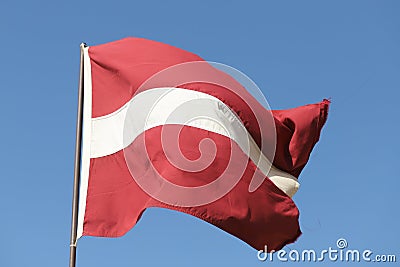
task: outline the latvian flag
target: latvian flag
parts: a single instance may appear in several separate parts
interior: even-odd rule
[[[255,97],[231,75],[194,54],[166,44],[139,38],[129,38],[93,47],[83,47],[83,125],[79,201],[78,230],[77,237],[86,236],[118,237],[123,235],[135,225],[147,207],[159,207],[183,212],[197,217],[237,237],[256,249],[278,250],[297,239],[301,233],[298,220],[299,212],[291,197],[299,188],[298,177],[307,162],[327,117],[329,100],[286,110],[270,110]]]

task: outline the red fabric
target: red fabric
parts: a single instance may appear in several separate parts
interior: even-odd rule
[[[131,175],[126,164],[123,150],[111,155],[91,160],[90,165],[89,183],[84,223],[84,235],[116,237],[124,234],[135,225],[143,211],[148,207],[162,207],[181,211],[198,217],[238,237],[256,249],[263,249],[265,244],[270,249],[276,250],[295,240],[301,234],[298,223],[298,210],[293,201],[272,183],[269,179],[265,179],[261,187],[252,193],[248,193],[248,187],[253,174],[258,176],[263,175],[250,160],[247,165],[246,170],[236,187],[222,198],[209,204],[197,207],[185,208],[163,204],[147,195],[137,184]],[[260,125],[274,124],[277,138],[276,154],[273,160],[274,166],[297,177],[307,162],[313,147],[318,140],[321,129],[326,120],[329,101],[325,100],[319,103],[288,110],[272,111],[273,118],[266,116],[267,112],[244,88],[229,76],[206,65],[201,68],[200,75],[206,80],[211,77],[229,85],[228,87],[202,82],[185,82],[187,76],[199,71],[184,73],[184,80],[178,73],[167,73],[156,81],[145,85],[141,90],[177,84],[181,87],[206,93],[218,98],[234,110],[259,146],[262,139],[271,142],[271,132],[260,129]],[[91,59],[93,92],[92,118],[106,115],[121,107],[131,99],[138,91],[143,82],[158,72],[179,63],[203,60],[199,57],[189,52],[165,44],[138,38],[128,38],[119,41],[89,48],[89,54]],[[129,148],[131,157],[129,158],[146,179],[152,179],[153,175],[148,167],[151,162],[167,179],[176,184],[196,186],[210,182],[225,166],[231,151],[227,151],[228,138],[214,133],[186,126],[179,139],[181,148],[188,153],[187,156],[196,158],[198,151],[198,143],[203,137],[212,138],[217,145],[217,156],[212,165],[202,172],[196,173],[189,173],[178,170],[165,159],[165,154],[160,145],[160,126],[143,133]],[[231,150],[240,157],[246,157],[234,144]],[[141,141],[146,140],[146,148],[150,158],[143,157],[145,151]]]
[[[273,110],[272,112],[275,119],[277,133],[276,154],[273,163],[278,168],[287,172],[296,177],[298,177],[308,160],[314,145],[318,142],[322,128],[326,122],[330,101],[325,99],[321,102],[286,110]]]
[[[196,207],[182,207],[167,205],[156,200],[145,193],[132,178],[125,162],[124,152],[120,151],[112,155],[91,160],[90,173],[84,228],[84,235],[114,237],[123,235],[133,227],[146,207],[162,207],[188,213],[206,221],[236,236],[257,249],[261,249],[266,245],[272,249],[280,248],[284,245],[294,241],[300,234],[298,219],[299,212],[293,201],[272,183],[269,179],[265,180],[259,189],[252,193],[247,192],[253,173],[258,176],[264,176],[256,167],[252,161],[248,161],[246,170],[239,182],[229,193],[220,199],[207,205]],[[129,150],[130,160],[137,175],[142,176],[146,179],[154,179],[155,175],[149,165],[152,164],[166,178],[176,184],[188,186],[197,186],[209,183],[225,169],[231,152],[229,138],[221,135],[196,128],[184,127],[180,137],[180,146],[186,155],[198,155],[198,143],[204,138],[211,138],[217,145],[217,156],[211,165],[204,171],[193,173],[185,172],[174,167],[165,157],[165,153],[161,148],[161,126],[147,131],[134,141]],[[237,146],[233,145],[232,152],[237,154],[243,161],[247,162],[247,157]],[[233,169],[231,176],[242,171]],[[146,138],[146,147],[143,146],[143,138]],[[177,127],[173,125],[168,125],[163,128]],[[142,155],[149,154],[149,158]]]

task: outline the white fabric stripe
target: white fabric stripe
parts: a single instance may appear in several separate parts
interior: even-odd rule
[[[126,104],[118,110],[105,116],[92,118],[91,158],[103,157],[119,151],[131,144],[140,134],[149,129],[166,124],[174,124],[187,125],[226,136],[235,141],[265,175],[289,196],[293,196],[300,186],[295,177],[274,167],[270,161],[262,154],[259,148],[242,123],[230,109],[220,100],[210,95],[196,91],[179,88],[155,88],[137,94]],[[124,134],[124,128],[128,129]]]
[[[83,225],[86,206],[86,201],[88,185],[89,174],[91,147],[92,122],[91,118],[92,110],[92,88],[91,67],[90,58],[88,52],[89,47],[82,47],[84,55],[84,78],[84,92],[83,115],[82,144],[81,157],[81,170],[80,181],[79,204],[78,216],[77,235],[77,239],[81,237],[83,232]]]

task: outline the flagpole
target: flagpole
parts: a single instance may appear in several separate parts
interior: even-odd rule
[[[77,120],[76,127],[76,140],[75,149],[74,172],[73,192],[72,205],[72,218],[71,225],[70,248],[70,252],[69,267],[75,267],[76,263],[76,247],[78,215],[79,197],[79,193],[81,158],[81,146],[82,132],[83,110],[83,82],[84,68],[83,61],[84,59],[83,54],[83,50],[86,46],[85,42],[80,45],[80,71],[79,75],[78,96]]]

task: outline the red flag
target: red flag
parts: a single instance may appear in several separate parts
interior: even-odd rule
[[[269,111],[232,77],[191,53],[165,44],[144,39],[129,38],[118,41],[84,49],[84,108],[82,161],[78,229],[78,235],[113,237],[122,236],[134,226],[147,207],[162,207],[187,213],[206,221],[239,238],[257,249],[263,249],[266,244],[269,250],[277,250],[296,240],[301,233],[298,222],[299,211],[291,198],[299,186],[297,179],[308,159],[327,117],[328,101],[287,110]]]

